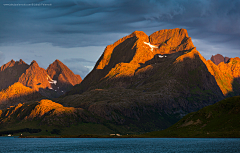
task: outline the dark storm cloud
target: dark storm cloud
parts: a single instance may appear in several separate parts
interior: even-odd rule
[[[83,62],[92,63],[96,63],[92,61],[91,61],[81,58],[69,58],[71,59],[67,59],[63,60],[63,62],[70,63],[78,63],[81,62],[79,63]]]
[[[24,0],[20,1],[14,0],[3,0],[0,9],[0,18],[1,22],[0,27],[0,44],[22,42],[28,42],[32,43],[47,42],[57,46],[67,47],[88,46],[107,45],[114,42],[123,36],[131,33],[136,30],[141,30],[149,34],[157,30],[173,28],[186,28],[193,39],[204,39],[216,43],[225,43],[231,45],[236,48],[240,49],[239,43],[240,35],[240,0],[232,0],[228,1],[224,0],[151,0],[88,0],[43,0],[39,1],[29,0]],[[39,7],[11,7],[2,5],[10,2],[13,3],[40,3],[51,4],[51,6]]]

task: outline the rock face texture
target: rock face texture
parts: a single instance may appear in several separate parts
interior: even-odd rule
[[[148,36],[143,32],[136,31],[129,35],[106,47],[105,51],[97,62],[94,68],[80,84],[75,86],[68,92],[64,98],[57,101],[65,106],[70,106],[82,108],[107,120],[116,122],[116,124],[128,125],[133,123],[145,130],[161,129],[167,127],[175,122],[187,113],[195,111],[212,104],[224,98],[224,96],[214,76],[210,71],[211,68],[208,63],[195,48],[185,29],[174,29],[170,30],[160,30]],[[155,126],[145,126],[150,123]]]
[[[16,61],[12,60],[6,64],[5,63],[2,67],[1,65],[0,76],[1,80],[0,81],[0,90],[1,90],[8,87],[18,81],[19,77],[29,68],[29,65],[25,63],[25,62],[20,59],[20,61]]]
[[[38,91],[42,88],[43,89],[51,87],[51,85],[48,80],[48,75],[45,69],[41,68],[36,61],[32,61],[32,62],[28,68],[21,76],[18,81],[19,82],[28,87],[32,88],[34,90]]]
[[[227,63],[222,62],[217,65],[215,64],[210,60],[208,60],[206,64],[210,73],[215,77],[216,81],[222,92],[225,96],[230,96],[228,97],[239,95],[240,93],[240,59],[237,57],[233,58],[230,58]]]
[[[59,89],[65,93],[67,91],[75,85],[81,83],[82,79],[81,79],[80,75],[76,75],[65,65],[60,61],[59,60],[55,60],[52,64],[50,64],[46,71],[47,71],[48,74],[52,79],[57,81],[57,84],[59,87]],[[54,90],[58,89],[58,87],[57,88],[55,87],[56,89]]]
[[[86,91],[89,87],[90,88],[95,84],[99,84],[99,81],[105,79],[103,82],[106,82],[106,80],[110,80],[116,79],[121,77],[125,77],[134,76],[139,70],[148,65],[154,64],[157,62],[167,61],[172,59],[173,60],[184,53],[184,52],[193,50],[195,48],[192,42],[185,29],[174,29],[172,30],[161,30],[156,32],[149,36],[147,36],[144,32],[140,31],[136,31],[129,35],[119,40],[113,44],[107,46],[104,52],[100,58],[97,62],[93,70],[80,85],[81,90],[80,92]],[[118,82],[114,85],[118,86]],[[160,56],[165,55],[162,57]],[[170,55],[170,57],[167,56]]]
[[[106,47],[102,55],[97,62],[93,70],[87,75],[83,81],[79,84],[80,77],[73,74],[67,67],[57,60],[49,66],[46,72],[40,73],[48,79],[48,84],[43,83],[46,89],[53,92],[57,89],[66,88],[67,90],[70,85],[75,85],[70,91],[60,98],[54,99],[57,104],[51,102],[45,103],[41,103],[35,102],[30,110],[35,110],[32,116],[29,111],[24,118],[35,118],[40,115],[39,124],[52,124],[51,121],[56,120],[60,117],[68,116],[67,113],[58,113],[62,114],[56,118],[52,112],[65,109],[71,112],[77,110],[81,112],[80,114],[76,113],[69,113],[74,119],[74,123],[78,124],[77,117],[80,123],[97,123],[106,126],[113,125],[119,127],[110,130],[118,132],[118,129],[125,129],[136,132],[144,132],[163,129],[171,126],[187,114],[191,112],[197,111],[204,107],[215,103],[221,100],[226,96],[230,96],[236,94],[240,91],[238,80],[239,76],[239,58],[230,58],[227,63],[221,62],[217,65],[210,60],[206,61],[196,49],[193,44],[185,29],[170,29],[157,31],[149,36],[141,31],[136,31],[125,37]],[[29,67],[31,71],[40,70],[34,61]],[[28,73],[24,71],[24,78],[31,78],[30,80],[34,80],[34,76],[27,77]],[[2,118],[5,124],[5,119],[9,116],[4,114]],[[30,81],[38,85],[43,82]],[[35,80],[42,80],[39,75]],[[44,108],[49,104],[52,108]],[[28,84],[26,79],[23,83]],[[41,113],[42,109],[47,112]],[[12,111],[18,108],[11,108]],[[26,104],[24,107],[28,108]]]
[[[212,54],[211,60],[213,63],[217,65],[221,63],[221,62],[228,63],[230,58],[228,57],[224,57],[220,54],[217,54],[213,56]]]
[[[36,61],[32,61],[31,65],[26,64],[23,60],[17,61],[12,60],[1,67],[0,74],[1,81],[0,79],[0,89],[4,95],[8,95],[7,91],[13,90],[17,92],[18,88],[21,92],[19,91],[18,95],[16,94],[14,98],[8,96],[9,100],[5,98],[0,99],[0,101],[4,101],[5,106],[12,106],[9,104],[16,104],[17,97],[26,97],[21,99],[19,99],[19,103],[24,100],[34,100],[34,97],[39,99],[40,95],[35,93],[37,92],[46,97],[51,98],[57,97],[62,95],[72,87],[82,81],[81,77],[79,75],[75,75],[70,69],[57,59],[53,64],[51,64],[47,70],[40,67]],[[29,99],[27,97],[28,95],[25,93],[29,93]],[[11,95],[13,93],[8,93]],[[31,92],[29,91],[31,88]]]

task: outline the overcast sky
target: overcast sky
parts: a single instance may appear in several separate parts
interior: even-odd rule
[[[76,73],[80,74],[82,78],[88,73],[102,53],[107,45],[111,44],[123,37],[137,30],[142,31],[149,35],[154,32],[162,29],[183,28],[187,29],[190,37],[192,37],[193,42],[199,52],[207,59],[216,54],[219,53],[229,57],[240,57],[240,0],[1,0],[0,5],[0,65],[6,63],[12,59],[16,60],[23,59],[26,63],[30,64],[32,60],[36,60],[41,67],[45,68],[56,59],[60,60]]]

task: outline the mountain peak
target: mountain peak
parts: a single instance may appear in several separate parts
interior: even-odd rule
[[[198,52],[196,52],[196,48],[192,42],[191,37],[189,37],[186,29],[181,29],[178,28],[174,29],[168,29],[160,30],[155,32],[149,36],[141,31],[135,31],[129,35],[122,38],[117,41],[113,44],[107,46],[104,51],[102,55],[97,62],[93,70],[88,75],[80,85],[82,91],[87,90],[90,84],[100,82],[102,84],[112,82],[109,80],[115,80],[113,84],[115,84],[116,80],[121,80],[124,78],[130,78],[136,76],[140,69],[150,69],[155,67],[161,63],[170,63],[175,61],[177,57],[182,55],[185,53],[189,53],[188,56],[190,57],[199,59]],[[121,86],[125,86],[130,85],[122,80]],[[186,56],[185,59],[189,59]],[[162,66],[166,68],[166,65]],[[143,76],[139,76],[140,79]]]
[[[130,35],[136,36],[138,38],[147,38],[148,40],[148,35],[142,31],[135,31]]]
[[[18,61],[15,62],[19,64],[17,65],[25,64],[27,64],[21,59]]]
[[[30,87],[34,90],[39,91],[39,89],[45,89],[45,88],[50,86],[50,84],[47,79],[48,74],[47,74],[46,70],[40,67],[39,67],[38,63],[34,60],[33,60],[30,65],[28,69],[19,77],[18,82],[19,82],[28,87]]]
[[[181,29],[178,28],[174,29],[166,29],[155,32],[149,36],[150,42],[151,44],[155,45],[159,45],[159,49],[157,49],[158,53],[165,54],[169,54],[174,53],[180,51],[185,51],[190,50],[194,48],[194,46],[192,42],[191,37],[189,37],[186,29]]]
[[[68,67],[61,62],[60,60],[56,59],[52,64],[51,63],[47,69],[47,71],[50,69],[56,69],[58,71],[62,71],[66,69],[68,70]]]
[[[121,63],[127,63],[136,65],[137,64],[144,63],[152,59],[155,55],[160,54],[162,55],[175,53],[181,51],[190,51],[195,48],[190,37],[189,37],[186,29],[181,29],[178,28],[174,29],[168,29],[162,30],[155,32],[149,36],[144,33],[145,32],[139,31],[135,31],[131,34],[127,36],[120,39],[113,44],[107,46],[103,54],[100,58],[96,65],[96,69],[104,69],[105,66],[112,67]]]
[[[56,59],[53,63],[59,63],[63,64],[60,60]]]
[[[58,85],[61,86],[64,91],[68,90],[69,89],[73,86],[80,83],[82,80],[80,76],[79,75],[75,75],[67,66],[63,64],[60,60],[56,59],[52,64],[51,63],[47,69],[47,72],[50,77],[58,82]]]
[[[5,64],[1,66],[1,71],[3,71],[7,68],[11,67],[15,65],[15,62],[12,58],[12,60]]]
[[[0,79],[1,77],[0,86],[0,90],[1,90],[8,87],[14,83],[18,81],[18,79],[22,74],[23,73],[29,68],[29,65],[25,63],[21,62],[16,62],[13,60],[12,60],[7,63],[1,66],[0,73]]]
[[[59,60],[57,58],[53,63],[48,66],[53,65],[51,66],[55,65],[53,66],[57,67],[61,69],[64,69],[68,67]]]
[[[38,66],[39,67],[38,63],[34,60],[33,60],[30,65],[31,66]]]
[[[223,57],[223,55],[219,54],[215,54],[217,55],[212,55],[210,60],[215,64],[218,65],[222,62],[227,63],[228,62],[230,58],[228,57]]]
[[[21,58],[19,61],[14,61],[12,58],[12,60],[2,66],[1,65],[0,74],[0,79],[1,77],[0,86],[0,90],[7,88],[15,83],[16,83],[14,87],[17,85],[21,84],[27,87],[29,87],[35,91],[38,92],[47,97],[56,97],[62,95],[74,85],[80,83],[82,79],[79,75],[75,75],[72,71],[59,60],[58,59],[53,62],[52,67],[54,69],[58,71],[59,76],[55,76],[61,80],[60,82],[54,79],[53,80],[52,74],[48,75],[47,71],[39,66],[37,62],[33,60],[30,65],[26,64]],[[68,85],[68,88],[61,86],[61,82],[62,81],[63,82]]]

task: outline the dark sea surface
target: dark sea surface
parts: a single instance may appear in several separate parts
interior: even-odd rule
[[[4,152],[8,153],[13,152],[22,152],[27,153],[38,152],[36,153],[45,152],[55,153],[72,152],[81,152],[88,153],[86,152],[100,153],[121,152],[128,153],[137,152],[135,153],[144,152],[150,153],[163,152],[169,153],[176,152],[184,153],[193,152],[205,153],[207,152],[211,153],[213,152],[217,153],[221,152],[223,153],[240,152],[240,139],[232,138],[24,138],[4,137],[0,137],[0,152]]]

